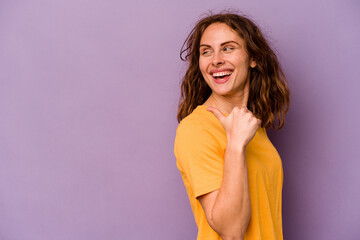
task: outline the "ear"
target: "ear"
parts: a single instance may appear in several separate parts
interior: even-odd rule
[[[252,57],[250,61],[250,66],[251,68],[255,68],[256,67],[256,63],[254,59],[253,61]]]

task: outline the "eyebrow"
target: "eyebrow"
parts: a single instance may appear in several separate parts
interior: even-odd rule
[[[240,44],[234,41],[227,41],[223,43],[221,43],[221,46],[223,46],[230,43],[234,43],[240,46]],[[200,44],[199,48],[202,47],[212,47],[210,45],[204,44]]]

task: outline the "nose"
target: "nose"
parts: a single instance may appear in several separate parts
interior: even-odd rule
[[[224,59],[221,53],[222,52],[216,52],[218,53],[214,53],[212,61],[212,63],[214,66],[218,66],[223,64],[224,63]]]

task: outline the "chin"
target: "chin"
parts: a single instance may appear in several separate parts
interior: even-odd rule
[[[223,89],[224,90],[220,90],[216,89],[216,90],[211,91],[217,95],[226,96],[231,95],[231,91]]]

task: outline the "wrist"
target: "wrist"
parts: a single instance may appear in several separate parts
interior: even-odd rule
[[[238,154],[245,153],[246,147],[247,146],[243,143],[238,143],[233,141],[229,141],[228,139],[227,148],[226,146],[227,151],[230,151],[234,153],[240,153]]]

